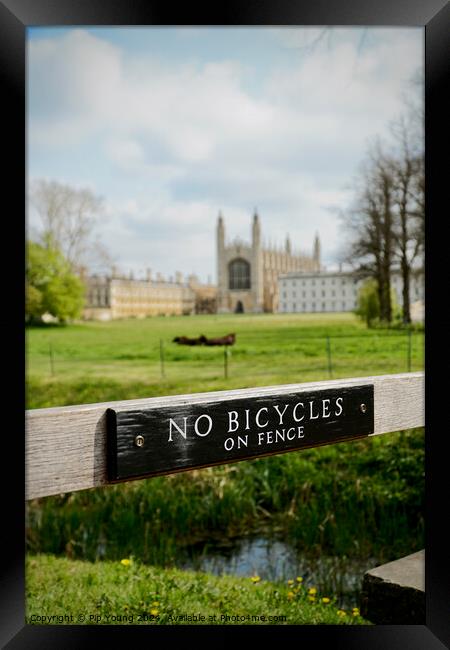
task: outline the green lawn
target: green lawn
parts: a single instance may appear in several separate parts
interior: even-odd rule
[[[423,547],[423,430],[418,430],[196,471],[36,500],[27,505],[27,621],[33,615],[85,614],[103,617],[83,622],[128,624],[128,620],[106,620],[106,614],[133,616],[133,624],[180,623],[176,615],[200,613],[209,618],[203,623],[234,623],[220,619],[220,615],[287,616],[274,622],[292,624],[340,623],[363,624],[360,616],[338,613],[331,594],[319,594],[310,602],[304,588],[228,576],[217,577],[170,568],[188,543],[205,541],[218,534],[224,537],[245,533],[271,520],[299,547],[352,556],[400,557]],[[154,318],[27,329],[27,408],[37,408],[154,396],[323,380],[330,378],[327,337],[330,342],[332,379],[403,372],[408,370],[408,332],[396,330],[368,330],[353,314],[307,315],[243,315]],[[225,379],[223,348],[177,346],[172,340],[176,336],[221,335],[236,332],[236,345],[232,347]],[[411,338],[411,371],[423,369],[423,332],[415,331]],[[107,539],[106,558],[97,559],[99,540]],[[126,567],[119,561],[134,554],[134,561]],[[160,362],[160,341],[164,351],[164,377]],[[151,610],[158,610],[158,617],[147,616]],[[137,621],[139,613],[148,617]]]
[[[143,565],[126,557],[123,561],[89,563],[42,555],[27,558],[27,591],[26,622],[32,624],[90,624],[94,625],[109,624],[131,625],[224,624],[367,624],[357,610],[338,610],[331,595],[311,592],[292,576],[292,585],[259,581],[257,576],[242,578],[228,576],[216,577],[205,574],[173,569],[165,570]]]
[[[325,315],[303,314],[219,315],[182,317],[158,317],[142,320],[132,319],[107,323],[91,322],[64,327],[32,328],[27,329],[27,407],[32,408],[165,395],[301,382],[338,378],[404,372],[408,370],[408,336],[406,332],[395,330],[369,330],[354,315],[346,313]],[[236,344],[231,348],[228,360],[228,377],[225,378],[224,349],[220,347],[196,347],[180,346],[172,342],[175,336],[222,335],[231,332],[237,333]],[[414,332],[411,338],[411,370],[423,369],[423,332]],[[327,336],[330,337],[331,373],[327,354]],[[160,357],[161,341],[163,346],[164,366],[162,370]]]

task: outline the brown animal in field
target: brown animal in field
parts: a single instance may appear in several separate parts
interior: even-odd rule
[[[210,346],[234,345],[236,338],[236,333],[232,333],[225,336],[216,338],[209,338],[211,339],[206,338],[205,345]]]
[[[197,338],[191,338],[184,336],[180,336],[182,337],[175,337],[172,341],[182,345],[191,345],[189,346],[200,345],[204,343],[205,336],[201,336]]]

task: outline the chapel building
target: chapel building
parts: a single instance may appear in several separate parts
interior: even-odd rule
[[[320,272],[320,242],[317,234],[315,238],[312,254],[293,250],[289,236],[287,236],[284,248],[278,248],[274,246],[264,246],[262,242],[260,221],[256,210],[253,218],[251,243],[245,242],[237,238],[230,242],[226,241],[224,219],[219,212],[216,232],[217,244],[217,309],[218,313],[235,312],[278,312],[279,300],[278,276],[292,272]]]

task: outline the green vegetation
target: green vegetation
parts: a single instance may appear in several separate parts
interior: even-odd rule
[[[29,550],[91,560],[104,559],[116,560],[132,554],[143,562],[168,566],[188,558],[190,546],[200,541],[243,535],[261,526],[274,526],[298,548],[307,549],[308,553],[367,557],[374,556],[387,561],[421,548],[424,542],[424,456],[423,431],[417,430],[362,440],[222,466],[42,499],[29,503],[27,525]]]
[[[44,314],[48,313],[62,322],[79,317],[84,303],[84,286],[80,279],[71,271],[70,265],[59,250],[53,247],[46,247],[30,241],[27,245],[26,292],[26,321],[38,323]]]
[[[283,587],[234,578],[205,576],[173,569],[191,555],[194,546],[264,530],[275,531],[304,554],[359,558],[375,557],[383,563],[424,547],[424,431],[419,429],[271,457],[35,500],[27,505],[28,591],[28,615],[74,611],[74,603],[82,603],[92,612],[137,612],[148,607],[150,594],[165,604],[158,622],[167,622],[168,611],[190,612],[185,602],[202,613],[232,612],[230,603],[246,614],[289,612],[287,623],[336,622],[336,606],[314,605],[296,595],[287,602]],[[333,378],[402,372],[407,370],[408,332],[385,330],[369,331],[353,314],[319,315],[241,315],[158,318],[27,329],[27,401],[30,408],[328,379],[326,336],[331,340]],[[238,337],[229,361],[229,379],[223,377],[223,348],[189,348],[171,343],[174,335],[218,335],[235,331]],[[411,336],[411,370],[423,369],[423,331]],[[133,569],[126,574],[119,560],[133,556]],[[160,377],[160,340],[164,340],[164,377]],[[54,353],[53,377],[48,352],[51,341]],[[339,617],[339,622],[363,622],[348,615]]]
[[[27,408],[35,408],[154,396],[302,382],[329,379],[326,338],[330,336],[333,378],[373,375],[408,371],[408,332],[389,330],[370,331],[353,314],[305,315],[264,314],[258,315],[241,315],[158,317],[141,320],[134,319],[107,323],[84,323],[63,327],[27,328]],[[228,379],[224,378],[224,348],[179,346],[171,340],[178,335],[222,335],[229,332],[237,333],[236,345],[231,348],[228,363]],[[414,332],[412,337],[411,366],[412,371],[423,369],[423,332]],[[164,342],[164,377],[161,372],[160,340]],[[50,342],[53,349],[53,376],[49,350]]]
[[[367,327],[371,327],[375,319],[379,318],[380,314],[380,308],[378,292],[378,286],[376,280],[370,279],[363,284],[359,290],[357,300],[357,308],[354,312],[366,323]]]
[[[357,307],[354,312],[361,320],[365,322],[368,328],[381,325],[386,328],[386,324],[380,321],[380,305],[378,284],[376,280],[372,279],[367,279],[359,290],[357,300]],[[390,303],[391,307],[392,321],[391,327],[400,325],[404,326],[402,310],[398,304],[395,290],[391,287],[391,298]]]
[[[175,570],[164,570],[144,565],[130,558],[123,558],[122,561],[89,563],[45,556],[27,558],[26,574],[28,591],[26,621],[32,624],[100,624],[166,624],[247,624],[367,624],[356,609],[350,611],[338,610],[330,594],[310,593],[294,575],[291,584],[272,583],[259,580],[257,576],[242,578],[226,576],[218,578],[206,574]],[[192,621],[185,617],[202,615],[205,619]],[[73,616],[73,621],[64,618]]]

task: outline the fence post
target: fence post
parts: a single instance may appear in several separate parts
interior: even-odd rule
[[[410,328],[408,331],[408,337],[407,358],[407,364],[408,372],[411,372],[412,352],[412,332]]]
[[[224,347],[224,375],[225,379],[228,379],[228,347],[226,344]]]
[[[330,338],[328,335],[326,338],[327,349],[328,369],[329,378],[331,379],[332,377],[332,364],[331,355]]]
[[[52,344],[53,343],[49,342],[49,352],[50,364],[51,376],[54,376],[54,366],[53,349]]]
[[[161,378],[165,378],[164,356],[164,344],[162,339],[160,339],[160,366]]]

